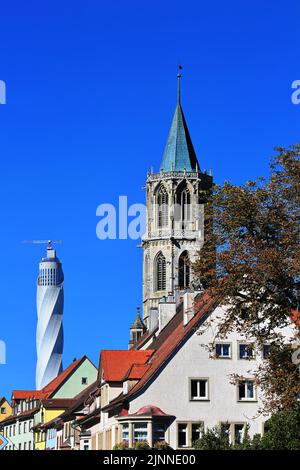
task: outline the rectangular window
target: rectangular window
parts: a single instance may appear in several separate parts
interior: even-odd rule
[[[1,414],[6,414],[6,408],[5,407],[1,407]]]
[[[190,400],[208,400],[208,379],[190,379]]]
[[[122,442],[129,444],[129,424],[125,423],[123,423],[121,429],[121,438]]]
[[[134,442],[144,441],[148,441],[147,423],[134,423],[133,428],[133,438]]]
[[[229,343],[217,343],[215,347],[216,356],[219,358],[231,358],[231,344]]]
[[[268,357],[270,353],[270,345],[266,344],[264,345],[263,346],[263,357],[264,359],[268,358]]]
[[[240,381],[238,385],[238,400],[241,401],[255,401],[255,393],[254,384],[253,380],[243,380],[245,381]]]
[[[249,343],[249,344],[244,343],[240,343],[239,346],[239,359],[250,359],[254,357],[253,350],[253,345]]]
[[[165,435],[166,427],[163,423],[153,423],[153,443],[166,440],[165,439]]]
[[[201,436],[202,431],[203,427],[202,423],[192,423],[191,432],[191,436],[192,446],[194,445],[195,441],[197,441]]]
[[[88,383],[88,378],[86,377],[82,377],[82,385],[87,385]]]
[[[233,423],[225,422],[227,423],[222,422],[221,425],[221,429],[228,437],[228,442],[231,444],[238,444],[242,443],[243,440],[246,427],[246,423]]]
[[[243,440],[244,432],[244,428],[245,428],[244,424],[234,424],[234,443],[237,444],[241,444]]]

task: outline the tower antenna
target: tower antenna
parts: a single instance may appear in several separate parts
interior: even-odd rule
[[[24,244],[47,244],[49,249],[51,249],[53,244],[61,244],[64,242],[61,240],[25,240],[21,242]]]

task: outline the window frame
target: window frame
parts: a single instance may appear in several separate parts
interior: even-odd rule
[[[216,359],[232,359],[232,342],[224,341],[217,341],[219,342],[215,342],[214,350],[214,354]],[[217,355],[216,349],[218,345],[222,345],[221,346],[225,345],[229,345],[229,355],[227,356],[223,356]]]
[[[240,380],[238,381],[237,386],[237,401],[240,403],[251,402],[249,403],[257,402],[257,388],[254,382],[254,379],[250,378],[246,378],[242,380]],[[246,388],[246,383],[248,382],[252,382],[253,386],[253,398],[246,397],[244,398],[240,398],[240,386],[242,382],[244,382]]]
[[[238,360],[255,360],[256,356],[255,357],[254,343],[252,342],[242,341],[238,341],[238,345],[237,356]],[[252,346],[252,356],[242,357],[240,355],[240,347],[242,346]]]
[[[192,435],[192,426],[197,424],[200,428],[200,437],[203,435],[204,431],[204,421],[199,420],[185,421],[181,420],[176,422],[176,449],[191,449],[193,448]],[[184,446],[179,446],[179,426],[182,425],[186,425],[186,443],[188,443]]]

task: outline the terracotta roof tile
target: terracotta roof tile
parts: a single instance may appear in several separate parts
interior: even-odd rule
[[[110,382],[120,382],[123,380],[124,376],[129,369],[133,364],[146,364],[151,356],[153,351],[149,349],[147,350],[105,350],[101,351],[100,360],[101,368],[104,374],[104,380]]]
[[[183,315],[182,306],[180,306],[176,314],[161,332],[157,338],[151,343],[150,348],[155,350],[148,362],[149,366],[139,381],[126,395],[121,394],[109,403],[103,410],[106,411],[128,399],[134,395],[144,387],[154,375],[172,355],[176,349],[199,325],[205,315],[208,314],[218,305],[219,301],[210,297],[208,293],[205,293],[198,296],[195,300],[195,314],[188,324],[184,326],[183,323]]]
[[[86,358],[86,356],[84,356],[79,359],[74,361],[60,374],[42,389],[40,390],[14,390],[12,393],[12,400],[27,399],[45,399],[50,397],[64,382],[73,372]]]

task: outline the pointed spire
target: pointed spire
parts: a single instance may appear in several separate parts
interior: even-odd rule
[[[191,139],[187,126],[181,105],[181,74],[182,66],[179,64],[177,78],[177,103],[171,127],[164,152],[162,162],[159,170],[163,172],[178,171],[196,171],[199,166],[194,148]]]
[[[131,327],[131,329],[145,329],[145,326],[141,318],[140,313],[140,307],[138,304],[137,309],[136,317]]]

